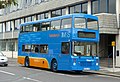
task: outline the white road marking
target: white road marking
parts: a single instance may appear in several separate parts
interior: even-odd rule
[[[6,74],[14,76],[16,74],[12,73],[5,71],[0,70],[0,72]]]
[[[23,79],[32,80],[30,81],[39,82],[43,82],[35,79],[34,79],[27,77],[23,77]]]

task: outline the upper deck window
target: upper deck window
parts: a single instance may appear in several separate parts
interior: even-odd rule
[[[40,31],[40,23],[35,23],[37,24],[33,24],[33,31],[35,32]]]
[[[87,21],[87,28],[89,29],[98,30],[98,21],[93,19],[88,18]]]
[[[75,28],[86,28],[86,22],[85,18],[75,18]]]
[[[44,22],[42,23],[41,24],[41,31],[51,30],[50,29],[50,25],[51,27],[50,22]]]
[[[62,29],[65,28],[71,28],[72,20],[71,18],[65,18],[67,19],[62,19],[62,23],[61,27]]]
[[[25,25],[25,30],[26,32],[30,32],[34,30],[32,30],[33,28],[32,27],[34,26],[31,25],[27,25],[26,27]]]
[[[59,30],[60,28],[60,20],[55,20],[57,21],[52,21],[51,24],[51,30]]]

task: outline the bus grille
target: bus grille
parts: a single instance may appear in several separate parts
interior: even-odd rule
[[[92,62],[81,61],[80,64],[80,66],[84,67],[88,67],[92,66]]]

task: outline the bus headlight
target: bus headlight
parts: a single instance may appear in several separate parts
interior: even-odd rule
[[[76,64],[74,61],[73,65],[75,66]]]
[[[98,66],[98,63],[96,63],[96,66]]]

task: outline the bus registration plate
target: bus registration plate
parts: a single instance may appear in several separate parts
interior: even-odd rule
[[[90,68],[84,68],[84,70],[90,70]]]

